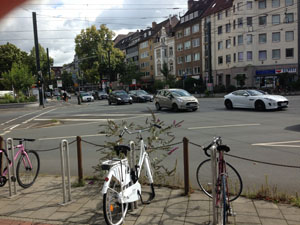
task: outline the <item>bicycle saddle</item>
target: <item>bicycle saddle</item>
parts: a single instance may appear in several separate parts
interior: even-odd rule
[[[218,146],[217,147],[218,152],[219,151],[223,151],[228,152],[230,151],[230,148],[226,145],[220,145]]]
[[[120,153],[124,153],[125,155],[126,156],[127,156],[127,152],[130,151],[130,147],[129,147],[125,145],[117,145],[113,147],[115,148],[114,149],[119,157]]]

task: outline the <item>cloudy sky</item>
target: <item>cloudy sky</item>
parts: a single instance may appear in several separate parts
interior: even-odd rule
[[[101,24],[105,24],[117,34],[127,34],[128,32],[148,28],[154,20],[158,23],[166,19],[170,15],[183,15],[187,9],[187,0],[96,0],[30,0],[20,6],[0,20],[0,46],[9,42],[14,44],[23,51],[29,52],[34,45],[33,35],[32,12],[36,12],[37,16],[37,21],[39,42],[45,49],[48,48],[50,56],[54,59],[54,65],[57,66],[72,62],[75,52],[74,38],[81,30],[96,24],[98,28]]]

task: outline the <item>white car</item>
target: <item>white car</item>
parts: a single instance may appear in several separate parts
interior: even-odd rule
[[[224,96],[224,101],[225,107],[228,109],[239,108],[249,108],[261,111],[268,109],[278,109],[288,107],[288,103],[289,103],[288,99],[282,96],[278,95],[271,95],[267,93],[257,90],[238,90]]]
[[[81,94],[80,92],[81,101],[84,102],[93,102],[94,100],[94,98],[90,93],[86,92],[82,92]]]
[[[164,89],[157,91],[157,92],[154,99],[156,108],[157,110],[161,110],[161,108],[167,108],[171,109],[176,112],[182,109],[183,110],[189,110],[196,111],[199,107],[199,103],[197,99],[188,92],[182,89]]]

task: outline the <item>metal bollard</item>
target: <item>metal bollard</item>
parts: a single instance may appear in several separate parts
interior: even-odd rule
[[[189,174],[189,156],[188,145],[189,141],[185,136],[183,139],[183,152],[184,170],[184,188],[185,190],[184,195],[186,196],[190,196],[190,191]]]
[[[14,149],[13,140],[12,138],[8,138],[5,143],[6,149],[8,156],[11,160],[12,167],[14,180],[13,182],[14,188],[14,195],[18,194],[17,193],[16,180],[15,181],[16,177],[15,163],[14,158]],[[12,197],[12,190],[11,169],[8,159],[7,162],[7,168],[8,174],[9,192],[9,196]]]
[[[134,141],[130,141],[130,150],[131,148],[130,154],[130,158],[129,162],[130,168],[135,170],[136,160],[135,148],[135,144]],[[132,203],[131,202],[131,206],[132,212],[135,208],[136,210],[138,206],[137,204],[137,201]]]
[[[218,222],[216,206],[216,186],[217,172],[216,155],[216,148],[214,145],[211,149],[211,160],[212,178],[212,199],[213,205],[212,203],[213,219],[213,223],[211,224],[216,225]]]
[[[69,153],[69,148],[68,141],[64,139],[64,140],[61,141],[60,147],[61,161],[62,179],[63,197],[63,201],[62,205],[69,203],[72,201],[71,194],[71,189],[70,172]],[[67,181],[68,183],[66,188],[65,180],[65,172],[67,172]],[[68,200],[66,200],[66,190],[67,188],[68,194]],[[66,162],[67,171],[65,171],[65,164]],[[66,154],[66,159],[65,157]]]

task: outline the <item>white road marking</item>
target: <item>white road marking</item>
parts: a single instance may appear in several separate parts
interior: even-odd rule
[[[256,124],[241,124],[229,125],[213,126],[198,127],[194,127],[188,128],[189,130],[204,129],[220,128],[236,127],[242,127],[253,126],[257,126],[262,125],[258,123]]]
[[[48,140],[65,139],[71,138],[75,138],[78,136],[66,136],[64,137],[58,137],[44,138],[40,138],[38,139],[39,141]],[[100,136],[104,136],[107,134],[93,134],[91,135],[82,135],[79,137],[95,137]]]
[[[294,143],[300,143],[300,140],[294,140],[296,141],[291,141],[277,142],[261,143],[256,143],[251,145],[258,146],[264,146],[279,147],[283,147],[296,148],[300,148],[300,145],[294,145]]]
[[[28,113],[21,116],[15,118],[7,121],[1,124],[1,126],[16,120],[31,114],[35,113],[37,112],[30,112],[32,113]]]
[[[117,118],[119,119],[108,118],[104,119],[90,118],[85,119],[85,118],[64,119],[56,118],[45,118],[33,119],[36,121],[50,121],[54,119],[55,119],[59,121],[74,122],[94,122],[106,122],[108,120],[114,120],[112,121],[122,120],[126,119],[126,120],[138,118],[149,116],[150,116],[150,114],[146,114],[144,115],[131,117],[125,118]]]
[[[9,133],[15,128],[21,125],[21,124],[25,124],[39,117],[40,116],[41,116],[52,111],[56,110],[56,108],[49,110],[45,112],[39,114],[25,121],[24,121],[20,124],[13,125],[13,126],[9,128],[10,129],[4,132],[5,133],[0,134],[2,136],[8,133]],[[30,115],[29,113],[28,115]]]

